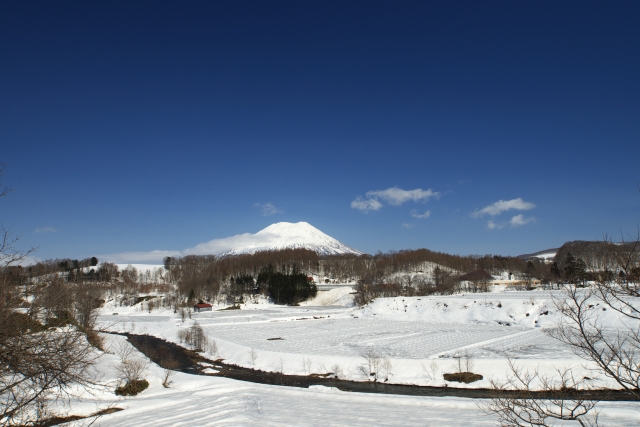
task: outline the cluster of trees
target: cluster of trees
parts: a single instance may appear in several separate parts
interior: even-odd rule
[[[257,279],[257,284],[266,290],[269,297],[278,304],[296,305],[300,302],[316,296],[317,290],[315,283],[309,280],[308,276],[294,268],[292,272],[288,274],[286,267],[281,271],[276,271],[272,264],[260,270]]]
[[[586,264],[586,269],[594,271],[602,271],[606,269],[616,269],[616,261],[613,255],[615,252],[625,248],[606,239],[602,241],[572,241],[564,243],[558,250],[554,259],[559,266],[563,266],[566,262],[567,257],[572,256],[580,259]]]
[[[258,293],[258,289],[256,285],[255,281],[252,275],[248,274],[241,274],[231,278],[229,285],[229,294],[228,298],[235,308],[238,304],[244,302],[243,297],[246,295],[254,294]]]
[[[268,295],[275,301],[287,303],[288,298],[278,298],[278,293],[271,293],[258,276],[265,267],[278,265],[278,272],[286,275],[317,276],[324,277],[327,281],[358,282],[369,296],[365,298],[386,295],[425,295],[438,292],[444,294],[460,291],[480,291],[487,288],[477,283],[467,286],[455,280],[457,276],[471,271],[480,270],[496,273],[507,270],[523,276],[552,279],[551,267],[540,260],[526,261],[520,258],[489,255],[481,256],[461,256],[421,249],[358,256],[344,255],[320,257],[313,251],[305,249],[287,249],[278,251],[268,251],[224,257],[191,255],[179,258],[165,258],[164,263],[169,283],[175,284],[180,295],[208,301],[212,301],[221,297],[233,304],[246,299],[258,292]],[[439,265],[437,271],[426,272],[425,265]]]

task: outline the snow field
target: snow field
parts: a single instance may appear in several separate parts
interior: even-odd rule
[[[478,401],[473,399],[420,397],[341,392],[331,388],[318,386],[304,389],[248,383],[224,378],[189,375],[177,372],[171,378],[170,388],[162,387],[163,370],[156,365],[150,364],[145,376],[150,384],[149,388],[137,396],[122,398],[115,396],[112,391],[116,381],[115,368],[120,361],[116,355],[104,354],[97,366],[103,380],[113,385],[111,389],[84,395],[81,400],[73,400],[69,408],[58,407],[58,414],[90,414],[111,405],[125,410],[100,417],[96,424],[104,427],[153,425],[158,427],[205,426],[288,427],[327,426],[331,427],[346,426],[354,427],[389,426],[495,426],[495,419],[482,414],[477,405]],[[628,426],[637,425],[636,405],[632,403],[605,403],[598,406],[601,411],[600,421],[609,426]],[[114,348],[117,342],[126,340],[122,336],[104,335],[106,348]],[[88,425],[93,419],[87,419],[69,424],[75,426]],[[144,357],[134,349],[133,357]]]
[[[99,320],[114,330],[146,333],[176,342],[178,330],[198,322],[208,336],[216,341],[219,353],[208,358],[222,357],[229,363],[268,371],[299,375],[342,371],[341,378],[359,381],[368,380],[360,368],[364,362],[363,354],[371,347],[381,358],[388,357],[393,365],[388,379],[389,383],[441,386],[445,385],[442,374],[455,371],[453,356],[457,353],[468,353],[473,357],[474,372],[483,375],[484,379],[470,384],[455,384],[456,387],[482,388],[489,387],[491,379],[506,380],[508,371],[506,354],[515,359],[517,364],[531,370],[537,369],[549,375],[555,375],[556,369],[572,368],[576,374],[587,375],[583,360],[576,357],[566,346],[547,335],[544,331],[555,326],[558,316],[548,291],[512,292],[435,297],[381,298],[361,309],[336,306],[314,306],[284,307],[271,304],[245,304],[242,310],[235,310],[194,313],[184,324],[170,311],[155,311],[151,314],[129,307],[117,307],[118,316],[102,315]],[[340,289],[336,289],[329,301],[342,298]],[[602,314],[611,317],[614,313],[610,310]],[[614,386],[604,381],[601,385]]]

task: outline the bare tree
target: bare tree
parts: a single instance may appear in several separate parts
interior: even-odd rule
[[[161,360],[161,365],[164,369],[163,368],[162,380],[162,384],[165,388],[169,388],[169,387],[172,382],[170,379],[175,373],[175,371],[178,367],[178,362],[172,358],[170,358]]]
[[[252,365],[253,366],[255,367],[255,364],[258,357],[258,354],[256,350],[252,347],[249,352],[249,354]]]
[[[453,357],[454,361],[454,365],[453,366],[454,370],[458,373],[469,373],[473,371],[474,365],[473,356],[467,351],[462,352],[456,352]]]
[[[213,356],[217,356],[219,353],[217,345],[217,342],[212,338],[211,337],[207,337],[208,344],[207,346],[207,350],[209,354]]]
[[[206,350],[209,346],[208,337],[198,322],[196,320],[192,326],[183,329],[179,329],[177,334],[180,342],[185,342],[195,348],[195,350],[200,351]],[[216,346],[216,352],[217,350],[217,344]]]
[[[343,371],[342,367],[338,364],[336,362],[331,368],[336,378],[341,379],[339,378],[343,377]]]
[[[90,369],[98,356],[84,334],[72,328],[44,328],[22,314],[7,310],[5,306],[0,315],[3,320],[0,330],[0,393],[2,400],[0,411],[0,425],[19,424],[26,424],[36,416],[43,402],[53,397],[64,399],[70,398],[78,387],[88,389],[98,386],[97,379],[92,376]],[[32,330],[36,328],[43,328],[37,332]]]
[[[46,403],[51,399],[67,400],[80,390],[98,387],[97,379],[92,375],[91,367],[99,355],[88,342],[85,334],[73,326],[55,327],[47,323],[47,319],[57,316],[53,310],[42,310],[43,304],[46,300],[41,293],[46,290],[53,301],[57,299],[58,293],[55,288],[47,289],[52,281],[35,284],[16,281],[17,275],[11,273],[17,263],[24,260],[34,250],[21,251],[14,247],[19,238],[13,236],[4,226],[0,226],[0,394],[0,425],[30,424],[47,416]],[[0,199],[8,194],[11,189],[0,186]],[[30,310],[25,314],[17,309],[26,305]],[[0,165],[0,177],[4,170],[4,165]],[[30,307],[30,302],[38,302]]]
[[[110,350],[115,354],[120,357],[121,361],[127,360],[133,355],[134,347],[124,340],[117,340],[115,344],[111,346]]]
[[[360,371],[368,380],[378,381],[379,369],[381,361],[380,355],[372,347],[368,347],[363,351],[362,356],[365,360],[365,364],[364,364],[359,367]]]
[[[636,326],[640,316],[640,243],[640,234],[635,238],[615,243],[605,237],[607,251],[600,265],[606,265],[605,269],[598,272],[595,283],[590,287],[582,289],[575,285],[567,284],[563,296],[554,298],[556,307],[562,316],[557,328],[551,331],[551,335],[569,346],[576,355],[595,365],[597,372],[614,381],[635,400],[640,400],[640,329]],[[554,393],[558,398],[537,400],[525,393],[524,398],[494,398],[486,409],[497,416],[502,426],[546,426],[553,420],[576,421],[585,426],[597,425],[597,413],[594,409],[597,401],[584,399],[579,391],[593,387],[586,379],[575,379],[569,370],[559,372],[556,378],[541,377],[537,372],[530,373],[517,368],[509,360],[512,376],[508,385],[517,390],[531,392],[534,383],[538,389]],[[622,318],[621,326],[609,329],[600,321],[600,314],[607,310],[613,310]],[[504,385],[494,384],[495,389],[501,389]]]
[[[384,357],[380,365],[382,373],[384,374],[385,380],[383,381],[388,381],[390,374],[391,376],[393,366],[389,358],[388,357]]]
[[[598,413],[594,409],[598,402],[585,397],[584,391],[590,389],[591,385],[585,378],[575,378],[570,369],[558,370],[554,376],[541,375],[537,370],[530,372],[515,365],[512,359],[508,359],[511,374],[506,383],[501,383],[491,380],[492,388],[498,392],[497,397],[478,405],[485,413],[496,416],[500,425],[507,427],[546,427],[554,425],[556,421],[577,421],[582,427],[594,427],[598,425]],[[541,390],[549,397],[543,399],[539,395]],[[517,395],[503,393],[507,390],[516,391]]]
[[[307,357],[303,357],[302,362],[302,364],[303,370],[306,375],[310,374],[312,368],[312,364],[311,359],[310,359]]]
[[[640,267],[640,236],[633,240],[610,245],[611,257],[616,261],[617,271],[606,270],[599,274],[595,286],[582,290],[572,286],[566,286],[564,298],[556,298],[556,306],[563,316],[558,328],[551,335],[569,345],[575,354],[586,360],[594,363],[605,376],[613,380],[640,401],[640,330],[632,325],[640,319],[640,290],[638,274],[634,274]],[[602,311],[609,309],[616,311],[622,317],[624,326],[614,330],[608,329],[600,322],[599,315]]]
[[[137,381],[141,380],[149,366],[148,360],[137,357],[131,357],[127,359],[122,361],[116,368],[119,378],[126,383]]]
[[[282,357],[281,358],[280,356],[279,361],[277,368],[277,372],[279,375],[280,379],[280,383],[283,384],[284,382],[284,378],[285,367],[284,369],[285,363]]]
[[[439,368],[437,362],[434,360],[432,360],[428,367],[424,365],[424,363],[421,364],[422,368],[422,370],[426,372],[428,379],[433,380],[437,379]]]

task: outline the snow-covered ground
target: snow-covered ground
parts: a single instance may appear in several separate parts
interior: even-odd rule
[[[195,313],[183,323],[178,315],[169,310],[146,311],[144,306],[119,307],[108,301],[99,319],[100,326],[106,329],[154,335],[178,343],[178,331],[198,321],[208,336],[217,342],[218,355],[205,355],[212,359],[223,358],[229,363],[288,374],[339,372],[341,378],[362,381],[368,380],[360,368],[364,362],[363,354],[369,349],[390,360],[392,366],[388,378],[389,383],[480,388],[489,387],[489,379],[505,380],[508,374],[506,354],[514,358],[518,366],[552,375],[559,368],[571,368],[576,375],[586,375],[587,365],[566,347],[545,333],[555,327],[559,318],[549,291],[500,292],[449,296],[381,298],[362,308],[354,307],[349,288],[318,293],[317,298],[298,307],[277,306],[263,301],[243,305],[242,309]],[[453,398],[423,398],[400,396],[376,396],[317,388],[306,390],[244,383],[224,378],[206,378],[177,374],[171,389],[156,386],[132,399],[128,410],[103,418],[102,425],[222,425],[398,425],[493,425],[494,420],[481,416],[473,400]],[[469,353],[473,359],[473,372],[483,375],[484,379],[470,384],[447,383],[441,375],[454,371],[454,354]],[[630,403],[602,403],[606,425],[638,425],[640,421]],[[602,321],[613,331],[623,325],[616,312],[594,305]],[[596,385],[613,387],[605,378],[597,377]]]
[[[552,374],[558,369],[570,368],[577,374],[587,375],[585,362],[573,354],[569,348],[548,335],[548,330],[555,328],[559,318],[550,291],[506,292],[449,296],[381,298],[362,308],[353,307],[349,290],[344,288],[319,293],[316,299],[298,307],[278,306],[264,302],[244,304],[241,309],[194,313],[184,323],[170,310],[145,311],[143,306],[123,307],[107,306],[98,320],[105,329],[148,334],[178,343],[178,331],[197,321],[210,339],[215,339],[219,353],[210,358],[222,357],[228,362],[242,366],[289,374],[329,373],[340,369],[345,380],[368,381],[360,368],[364,362],[363,354],[372,348],[381,358],[388,358],[393,367],[385,378],[389,383],[442,386],[447,384],[441,375],[453,371],[454,355],[464,353],[473,357],[474,372],[483,375],[484,379],[470,384],[454,384],[458,387],[481,388],[489,387],[491,379],[506,380],[508,372],[506,355],[514,358],[520,367]],[[612,310],[598,312],[602,321],[613,330],[622,325],[619,315]],[[596,378],[597,385],[611,387],[615,386],[603,378]],[[594,304],[593,310],[601,310],[600,306]]]
[[[172,376],[169,389],[162,386],[163,370],[153,363],[147,370],[145,377],[150,383],[149,389],[134,397],[119,398],[107,390],[90,395],[86,393],[80,401],[74,400],[70,408],[58,412],[62,414],[91,414],[110,405],[124,410],[100,418],[95,425],[106,427],[115,426],[261,426],[295,427],[316,426],[350,426],[355,427],[386,426],[496,426],[495,419],[482,413],[478,407],[478,401],[473,399],[399,396],[342,392],[331,388],[316,386],[306,389],[248,383],[224,378],[199,376],[177,373]],[[632,403],[604,402],[598,406],[601,411],[600,422],[608,426],[632,426],[638,423],[636,405]],[[102,380],[112,385],[116,383],[115,367],[119,360],[116,355],[104,354],[97,368],[104,374]],[[105,336],[107,348],[114,348],[117,341],[125,341],[122,336]],[[74,426],[89,425],[91,418],[69,424]],[[134,350],[134,357],[145,357]]]

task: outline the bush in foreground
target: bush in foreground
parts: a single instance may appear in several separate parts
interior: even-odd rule
[[[123,386],[117,387],[114,394],[121,396],[135,396],[149,387],[149,383],[145,380],[133,380],[128,382]]]
[[[482,375],[469,372],[459,372],[455,373],[447,373],[442,376],[447,381],[456,382],[460,382],[468,384],[483,379]]]

